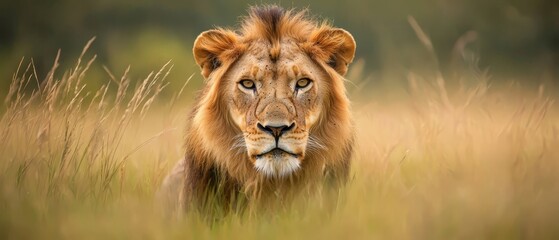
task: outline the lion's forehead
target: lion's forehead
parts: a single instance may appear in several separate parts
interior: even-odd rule
[[[243,57],[243,63],[242,74],[254,79],[273,78],[274,80],[283,77],[294,78],[305,72],[304,68],[309,64],[305,62],[307,60],[306,55],[293,40],[289,39],[283,40],[277,45],[264,41],[255,41],[250,43],[246,53]]]

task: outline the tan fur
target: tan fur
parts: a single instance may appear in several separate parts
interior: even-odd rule
[[[312,192],[328,177],[339,183],[344,183],[348,175],[353,142],[353,127],[348,99],[345,93],[343,76],[354,57],[356,43],[347,31],[311,20],[305,11],[284,10],[276,6],[252,7],[239,30],[217,29],[204,32],[196,39],[193,50],[195,59],[206,79],[205,86],[199,97],[188,122],[186,131],[184,164],[176,165],[184,181],[179,184],[165,184],[163,189],[180,189],[184,206],[203,206],[212,198],[228,208],[241,198],[253,202],[258,199],[281,199],[304,192]],[[287,159],[300,164],[300,168],[284,175],[267,176],[255,168],[257,161],[276,164],[279,159]],[[293,128],[276,139],[257,125],[274,126],[280,123]],[[312,85],[304,89],[293,88],[300,78],[312,79]],[[273,144],[289,151],[278,155],[264,153]],[[248,90],[239,85],[242,79],[254,80],[256,90]],[[177,179],[170,175],[167,179]]]

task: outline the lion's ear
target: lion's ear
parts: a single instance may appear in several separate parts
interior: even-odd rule
[[[232,31],[220,29],[216,29],[214,30],[209,30],[202,33],[196,38],[193,49],[193,53],[196,63],[200,66],[203,76],[207,79],[211,72],[220,67],[227,58],[230,57],[237,43],[237,35]]]
[[[356,44],[351,34],[345,30],[340,28],[322,27],[315,31],[309,38],[307,44],[307,48],[310,54],[327,64],[343,76],[347,72],[348,66],[353,60],[356,48]]]

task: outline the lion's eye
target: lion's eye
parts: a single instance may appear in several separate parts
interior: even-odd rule
[[[239,83],[242,87],[246,89],[253,90],[255,89],[255,84],[252,80],[244,79],[246,80],[241,80]]]
[[[311,82],[311,80],[307,78],[302,78],[297,81],[296,86],[297,89],[301,89],[307,87]]]

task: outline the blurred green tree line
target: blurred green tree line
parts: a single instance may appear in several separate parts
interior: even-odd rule
[[[309,8],[312,14],[330,20],[335,25],[346,29],[354,35],[358,45],[357,58],[363,59],[365,72],[371,76],[373,85],[403,80],[409,71],[427,72],[437,68],[450,75],[455,65],[474,64],[484,68],[489,67],[496,78],[534,81],[543,78],[558,81],[559,57],[559,0],[431,0],[417,1],[395,0],[390,1],[362,0],[335,1],[331,0],[275,1],[245,1],[209,0],[205,1],[151,0],[108,0],[86,1],[64,0],[5,0],[0,3],[0,93],[4,92],[22,56],[33,58],[40,77],[44,76],[51,66],[58,49],[62,49],[62,65],[71,65],[87,41],[94,36],[98,37],[89,52],[97,54],[98,59],[90,77],[100,77],[100,83],[109,78],[100,65],[104,65],[116,75],[122,74],[129,64],[134,78],[140,78],[172,59],[174,68],[169,78],[172,87],[179,87],[192,73],[199,73],[191,57],[192,42],[200,32],[216,26],[236,26],[249,5],[275,3],[287,8]],[[408,16],[413,16],[431,39],[436,52],[436,59],[423,47],[408,22]]]

